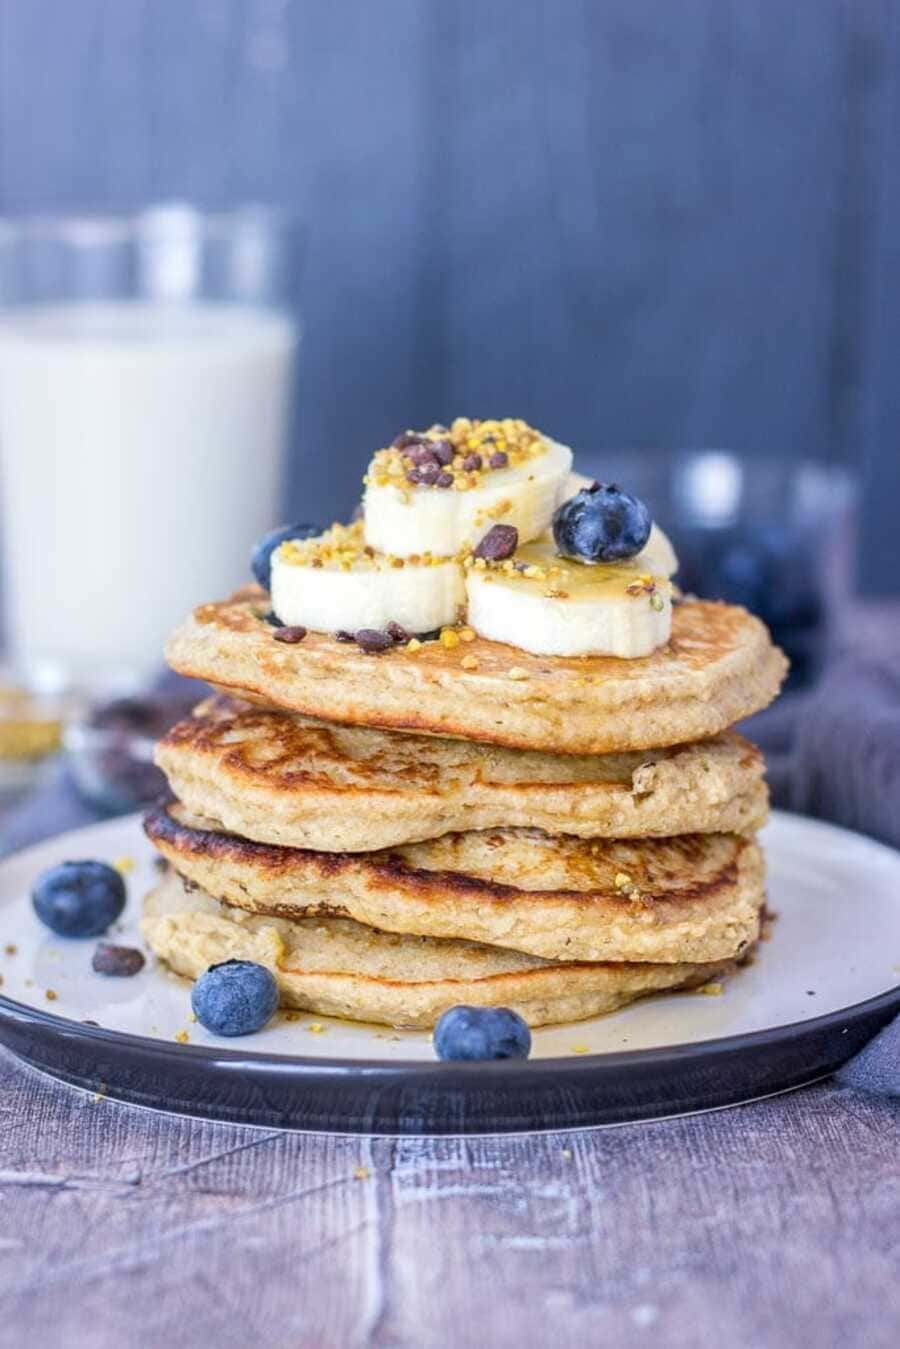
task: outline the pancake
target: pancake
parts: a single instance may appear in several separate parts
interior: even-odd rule
[[[645,994],[704,984],[733,968],[731,962],[671,965],[554,963],[473,943],[380,933],[347,919],[318,917],[289,921],[251,915],[218,903],[200,890],[188,891],[173,873],[146,897],[141,934],[155,954],[178,973],[195,979],[211,965],[229,959],[250,959],[268,967],[277,979],[281,1006],[327,1015],[408,1028],[431,1028],[443,1011],[457,1004],[512,1007],[534,1026],[573,1021],[612,1011]]]
[[[254,913],[292,919],[321,915],[346,917],[382,931],[479,942],[554,960],[663,962],[705,962],[738,957],[757,939],[763,897],[763,855],[754,841],[737,835],[690,835],[672,839],[587,841],[547,835],[535,830],[502,830],[456,834],[375,853],[319,852],[253,842],[236,836],[174,804],[149,812],[144,825],[150,840],[181,874],[219,900]]]
[[[502,827],[531,827],[583,837],[644,837],[706,832],[752,833],[764,823],[768,807],[761,754],[735,733],[683,747],[600,756],[555,755],[482,746],[467,742],[344,727],[266,711],[231,700],[215,698],[202,705],[195,716],[175,726],[158,746],[156,760],[180,801],[195,813],[220,820],[229,831],[257,841],[328,851],[367,851],[430,838],[446,833]]]
[[[170,637],[165,654],[172,669],[264,705],[340,723],[473,740],[510,747],[580,755],[664,747],[716,735],[737,720],[765,707],[777,695],[787,664],[760,621],[739,607],[700,601],[682,602],[674,608],[671,642],[648,657],[626,660],[608,657],[544,657],[479,638],[450,649],[435,640],[412,651],[400,646],[375,656],[326,634],[310,633],[297,646],[278,642],[264,616],[269,598],[258,587],[249,587],[227,601],[203,605]],[[475,660],[477,669],[462,668],[462,659]]]

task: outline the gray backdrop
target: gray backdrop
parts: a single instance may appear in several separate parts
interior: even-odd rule
[[[861,465],[868,481],[863,580],[878,592],[898,588],[896,502],[900,494],[897,283],[900,276],[900,7],[887,0],[249,0],[0,0],[0,209],[133,202],[182,195],[211,203],[257,196],[289,203],[309,222],[302,292],[305,333],[297,438],[286,509],[322,518],[347,510],[369,449],[401,427],[455,414],[522,415],[576,445],[726,445],[750,452],[816,454]]]

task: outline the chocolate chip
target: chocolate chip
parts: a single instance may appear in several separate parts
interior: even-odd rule
[[[92,969],[99,974],[118,977],[130,977],[136,975],[145,965],[145,958],[140,950],[101,941],[95,949],[92,960]]]
[[[381,652],[393,646],[393,639],[385,632],[368,629],[360,629],[355,634],[355,640],[358,646],[366,653],[373,654]]]
[[[505,468],[508,464],[508,454],[504,451],[494,451],[489,458],[489,466],[494,469]]]
[[[448,488],[452,486],[454,480],[452,474],[441,472],[435,481],[435,485],[440,488]]]
[[[337,630],[334,634],[335,640],[344,643],[351,643],[355,641],[355,638],[353,633],[346,630]]]
[[[263,621],[276,628],[280,628],[285,627],[283,623],[274,612],[270,610],[263,617]]]
[[[438,640],[442,629],[438,628],[425,632],[417,633],[416,636],[420,642],[428,642]]]
[[[430,448],[433,455],[439,464],[446,466],[452,463],[455,453],[454,447],[449,441],[443,440],[439,440],[430,442]]]
[[[502,560],[511,557],[518,544],[518,530],[514,526],[502,524],[495,524],[482,539],[474,551],[474,557],[491,561]]]
[[[166,858],[156,854],[153,859],[153,865],[156,870],[162,873],[167,872],[169,864]]]
[[[481,455],[474,453],[470,453],[464,458],[462,466],[464,470],[469,471],[478,470],[482,468],[483,462]]]
[[[298,625],[296,626],[284,626],[273,634],[274,640],[288,644],[296,644],[304,640],[307,634],[307,628],[303,626]]]
[[[386,626],[385,631],[395,643],[407,643],[410,639],[410,635],[401,625],[391,620]]]

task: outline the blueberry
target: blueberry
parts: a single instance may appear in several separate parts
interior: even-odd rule
[[[38,918],[56,934],[68,937],[93,937],[104,933],[121,914],[126,903],[126,889],[122,876],[111,867],[101,862],[87,860],[63,862],[39,875],[32,892],[32,903]]]
[[[442,1015],[436,1025],[433,1037],[434,1047],[439,1060],[494,1060],[512,1058],[528,1058],[531,1046],[531,1036],[528,1026],[520,1015],[507,1008],[480,1008],[461,1005],[451,1008]]]
[[[251,555],[251,568],[258,583],[266,590],[270,590],[271,582],[271,560],[273,552],[283,542],[289,539],[307,539],[322,533],[321,527],[307,524],[294,524],[281,526],[269,532],[254,546]]]
[[[210,967],[195,983],[191,997],[192,1008],[198,1020],[208,1030],[223,1037],[249,1034],[262,1029],[274,1013],[278,1004],[277,982],[267,968],[255,962],[242,960],[229,960]]]
[[[558,508],[553,518],[553,533],[557,548],[562,555],[586,562],[610,562],[635,556],[646,545],[653,522],[647,507],[641,500],[621,491],[617,486],[594,483],[591,487],[582,490]]]

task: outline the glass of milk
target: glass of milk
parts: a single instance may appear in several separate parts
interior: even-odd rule
[[[194,604],[225,595],[247,580],[251,544],[279,520],[279,502],[298,327],[290,304],[292,229],[283,217],[257,207],[209,216],[184,206],[166,206],[127,217],[0,220],[0,464],[2,468],[2,568],[7,652],[17,666],[58,668],[73,683],[143,681],[161,665],[163,638]]]

